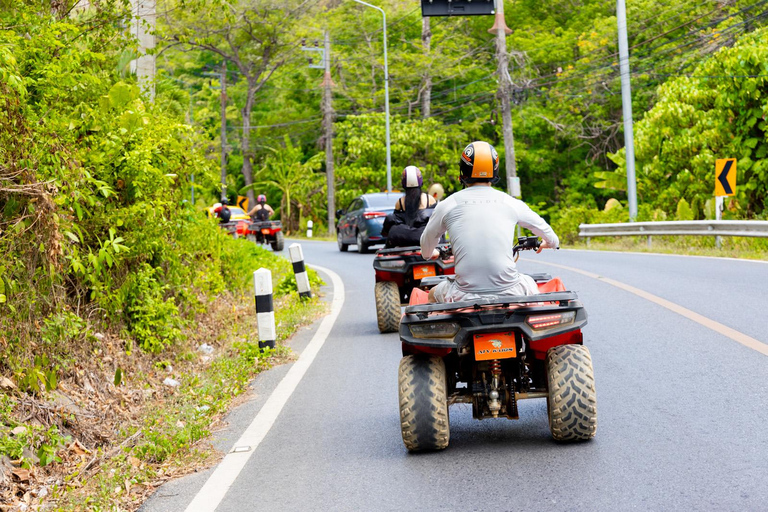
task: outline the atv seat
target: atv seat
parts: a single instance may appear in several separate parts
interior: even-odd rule
[[[441,283],[445,280],[454,280],[456,275],[436,275],[438,276],[425,277],[421,279],[420,286],[423,288],[431,288]]]

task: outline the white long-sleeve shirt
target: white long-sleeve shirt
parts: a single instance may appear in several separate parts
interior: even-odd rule
[[[516,242],[515,227],[518,223],[546,241],[551,248],[559,247],[559,239],[550,226],[523,202],[490,187],[476,185],[454,194],[438,204],[420,239],[422,254],[428,257],[432,254],[443,234],[448,231],[455,259],[456,286],[461,292],[477,294],[502,294],[519,283],[520,277],[514,260],[513,249]]]

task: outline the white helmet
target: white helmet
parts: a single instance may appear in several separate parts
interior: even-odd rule
[[[422,178],[421,171],[415,166],[407,166],[404,170],[402,176],[402,186],[405,188],[421,187],[423,183]]]

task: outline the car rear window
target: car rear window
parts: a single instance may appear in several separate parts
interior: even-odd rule
[[[246,212],[245,212],[241,209],[237,207],[229,207],[229,209],[231,213],[231,215],[245,215]]]
[[[367,203],[370,208],[384,209],[393,210],[397,201],[399,197],[402,197],[402,194],[391,194],[388,196],[368,196],[365,198]]]

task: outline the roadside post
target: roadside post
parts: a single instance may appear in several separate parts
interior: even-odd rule
[[[726,159],[717,159],[715,165],[715,212],[717,221],[722,220],[722,213],[724,205],[724,198],[730,196],[734,196],[736,189],[736,172],[737,166],[735,157]],[[716,235],[716,248],[721,249],[721,237]]]
[[[289,248],[289,253],[293,268],[300,298],[311,298],[311,291],[307,272],[305,266],[303,252],[300,244],[294,243]]]
[[[273,298],[272,278],[271,273],[268,269],[261,268],[254,272],[255,305],[256,307],[259,342],[259,348],[275,348],[275,343],[276,333]]]
[[[312,220],[308,220],[307,225],[307,236],[308,238],[312,238],[313,236],[313,222]]]

